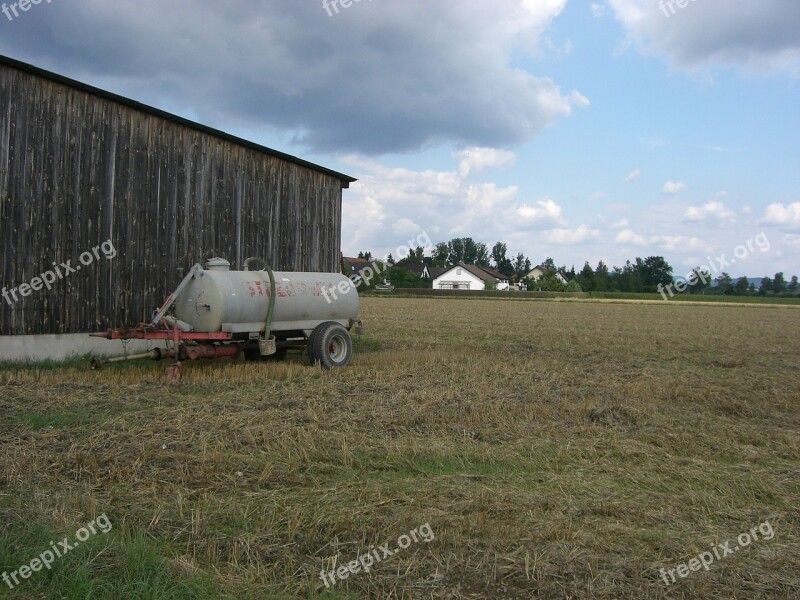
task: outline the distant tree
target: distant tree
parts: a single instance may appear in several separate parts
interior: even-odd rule
[[[478,266],[485,267],[490,267],[489,258],[489,253],[487,245],[483,243],[476,244],[476,256],[474,264]]]
[[[507,245],[504,243],[496,242],[491,251],[491,256],[494,261],[496,266],[499,270],[500,263],[506,259]]]
[[[586,292],[594,291],[596,288],[596,279],[594,270],[591,267],[587,261],[583,268],[576,278],[582,290]]]
[[[642,280],[638,267],[629,261],[626,261],[626,265],[622,269],[614,268],[614,277],[619,291],[632,293],[633,292],[641,292],[644,286]]]
[[[595,278],[595,290],[600,291],[611,291],[610,287],[609,270],[606,264],[601,260],[594,272]]]
[[[750,285],[749,281],[748,281],[747,277],[742,276],[737,279],[735,285],[735,293],[738,295],[747,295]]]
[[[492,249],[491,256],[495,264],[495,268],[502,273],[510,277],[515,274],[514,266],[510,259],[508,259],[506,255],[507,251],[507,246],[505,243],[497,242]]]
[[[726,272],[722,272],[716,279],[720,293],[724,295],[731,294],[734,290],[734,286],[733,281],[730,275]]]
[[[464,240],[461,238],[454,238],[449,242],[450,252],[448,259],[449,264],[455,264],[459,262],[465,262],[465,255]]]
[[[649,292],[655,292],[659,285],[665,286],[673,282],[673,269],[665,259],[661,256],[650,256],[643,260],[636,258],[636,267],[641,283],[641,288],[636,291]]]
[[[464,257],[463,259],[466,264],[477,264],[478,259],[479,255],[478,244],[470,237],[466,237],[468,238],[463,238],[464,253]]]
[[[445,242],[437,243],[433,251],[433,262],[435,266],[443,267],[447,265],[448,263],[450,251],[449,244]]]
[[[773,281],[770,277],[766,276],[761,280],[761,284],[758,291],[760,295],[767,295],[773,291]]]
[[[372,256],[371,252],[367,251],[368,252],[359,252],[358,257],[358,258],[368,260],[372,260]]]
[[[526,276],[531,270],[531,261],[527,258],[521,253],[518,253],[514,262],[513,267],[513,274],[516,275],[517,280],[520,280]]]
[[[774,294],[780,294],[786,291],[786,283],[783,272],[780,272],[775,274],[772,285]]]
[[[547,269],[540,279],[536,280],[529,278],[522,280],[528,285],[527,290],[538,291],[544,291],[561,292],[565,291],[566,287],[558,278],[555,270],[551,271]]]
[[[551,257],[547,257],[541,264],[540,267],[545,271],[550,271],[555,272],[557,269],[553,259]]]
[[[400,260],[395,261],[395,265],[399,266],[403,266],[408,264],[421,263],[425,263],[426,259],[424,255],[424,248],[420,247],[408,250],[410,251],[405,257]]]
[[[395,261],[391,253],[390,253],[387,258],[387,263],[392,266],[396,265],[395,264]]]
[[[461,262],[487,267],[489,266],[489,257],[488,250],[485,244],[477,242],[470,237],[463,238],[454,238],[448,242],[438,243],[434,252],[434,262],[440,266],[457,264]]]
[[[794,292],[798,291],[798,276],[794,275],[791,279],[787,289],[792,292]]]
[[[705,294],[706,289],[711,285],[712,277],[711,273],[709,271],[701,270],[700,267],[696,267],[692,271],[687,281],[689,285],[687,289],[688,293],[693,294]]]
[[[384,277],[393,285],[397,288],[431,288],[431,282],[427,282],[419,277],[418,275],[401,267],[390,267]]]

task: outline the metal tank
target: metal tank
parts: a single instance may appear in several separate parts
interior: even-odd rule
[[[206,264],[204,269],[196,273],[176,295],[174,306],[175,316],[195,331],[212,332],[224,331],[234,334],[248,334],[262,330],[268,313],[270,293],[270,281],[267,271],[231,271],[229,262],[223,259],[213,259]],[[311,331],[322,322],[334,321],[348,328],[358,319],[359,297],[350,280],[341,274],[274,271],[276,298],[270,328],[273,333]]]

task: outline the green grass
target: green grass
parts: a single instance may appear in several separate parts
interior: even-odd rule
[[[33,429],[52,428],[64,428],[73,427],[91,422],[91,418],[87,418],[88,415],[81,415],[73,413],[65,414],[43,414],[38,412],[34,412],[17,417],[18,422],[29,424]]]
[[[233,597],[220,594],[207,574],[179,574],[167,558],[172,553],[163,544],[136,530],[119,531],[113,528],[106,533],[96,527],[97,533],[84,542],[77,542],[76,532],[93,519],[87,517],[85,521],[73,522],[68,529],[65,522],[58,528],[42,522],[42,518],[25,514],[25,509],[0,508],[7,525],[0,540],[0,569],[7,573],[12,584],[14,571],[19,582],[12,590],[5,582],[0,589],[0,597],[27,599],[80,600],[92,598],[180,600]],[[30,573],[28,580],[19,576],[19,567],[29,564],[49,551],[53,562],[49,570],[38,564],[39,571]],[[52,549],[54,544],[59,553],[64,553],[60,541],[65,539],[75,548],[59,557]]]
[[[92,357],[88,355],[76,356],[60,361],[52,360],[41,360],[33,361],[29,360],[15,361],[4,360],[0,361],[0,371],[24,369],[27,370],[59,370],[67,368],[79,368],[88,367]]]

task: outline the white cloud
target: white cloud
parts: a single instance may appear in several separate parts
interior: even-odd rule
[[[626,177],[623,178],[623,182],[626,183],[631,182],[639,178],[639,177],[641,173],[640,169],[637,168],[629,173]]]
[[[725,207],[724,203],[716,200],[712,200],[700,206],[689,206],[686,211],[684,218],[689,221],[702,221],[710,218],[722,221],[731,221],[735,219],[735,213]]]
[[[562,209],[555,201],[550,198],[544,198],[535,202],[533,206],[527,204],[523,204],[517,208],[517,215],[527,223],[543,221],[550,221],[558,223],[564,223],[562,216]]]
[[[652,242],[656,243],[663,249],[668,251],[683,250],[687,249],[712,251],[700,238],[680,235],[676,236],[661,235],[652,238]]]
[[[800,252],[800,235],[788,234],[783,236],[783,240],[785,244],[792,247]]]
[[[348,156],[342,160],[359,179],[343,197],[342,247],[346,253],[369,249],[376,255],[383,255],[414,236],[426,231],[434,242],[446,241],[454,237],[470,236],[481,242],[505,241],[514,252],[529,248],[532,239],[559,238],[555,233],[545,234],[544,230],[567,223],[561,206],[552,198],[546,197],[531,201],[520,200],[517,186],[502,186],[492,182],[477,181],[457,171],[414,170],[387,166],[355,156]],[[576,238],[587,235],[586,229],[579,228],[573,232]],[[453,158],[465,160],[466,151],[453,154]],[[497,157],[492,153],[480,153],[481,157]],[[487,162],[494,164],[498,162],[493,158]]]
[[[628,218],[624,218],[616,222],[611,225],[610,226],[611,229],[622,229],[627,228],[630,223]]]
[[[531,15],[536,26],[540,28],[547,26],[553,18],[559,15],[562,11],[566,4],[567,0],[522,0],[522,5]]]
[[[686,189],[686,183],[682,182],[667,181],[663,187],[663,193],[673,195],[681,192]]]
[[[677,2],[658,2],[654,0],[607,0],[617,19],[627,30],[629,46],[636,46],[641,52],[665,55],[674,67],[690,69],[708,65],[736,66],[749,71],[767,72],[781,70],[800,76],[800,38],[797,34],[797,24],[800,20],[800,3],[793,0],[765,0],[738,2],[729,4],[706,0],[688,2],[681,8]]]
[[[800,202],[795,202],[785,206],[781,203],[773,203],[767,206],[763,218],[761,222],[770,225],[777,225],[789,229],[800,229]]]
[[[560,228],[548,230],[544,232],[544,238],[547,242],[560,245],[576,244],[599,238],[600,233],[599,230],[591,228],[585,224],[581,224],[576,229]]]
[[[516,157],[513,152],[491,148],[471,147],[453,155],[460,160],[459,167],[459,172],[462,177],[465,177],[472,172],[481,170],[492,167],[499,167],[514,164]]]
[[[629,229],[624,229],[618,233],[615,239],[616,244],[644,246],[647,243],[644,237],[636,233]]]
[[[415,235],[422,231],[422,228],[410,219],[404,217],[397,220],[392,226],[393,233],[403,236],[404,235]]]

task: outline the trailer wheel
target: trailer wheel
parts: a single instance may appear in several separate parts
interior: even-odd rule
[[[336,325],[336,323],[332,321],[326,321],[328,322],[323,322],[318,325],[312,330],[307,339],[306,352],[309,357],[311,364],[315,364],[315,360],[312,356],[312,351],[311,349],[315,347],[315,342],[316,338],[320,332],[330,325]]]
[[[350,362],[352,357],[352,341],[348,331],[340,324],[333,322],[325,322],[316,327],[309,338],[308,353],[311,364],[320,364],[323,369],[328,369],[347,366]]]

